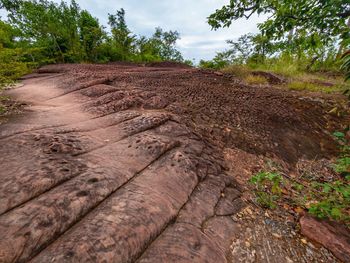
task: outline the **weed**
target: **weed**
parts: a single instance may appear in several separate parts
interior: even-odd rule
[[[292,184],[292,188],[297,191],[299,192],[303,190],[304,188],[305,187],[301,184],[294,182]]]
[[[277,207],[276,201],[281,197],[283,184],[283,179],[281,175],[277,173],[273,172],[260,172],[254,176],[250,180],[250,182],[255,185],[255,193],[257,202],[262,206],[266,208],[271,208],[273,209]]]
[[[350,157],[342,157],[338,158],[333,166],[333,167],[335,171],[336,172],[344,176],[346,176],[350,175]]]
[[[338,180],[334,182],[328,183],[312,183],[313,190],[311,194],[316,201],[309,206],[308,212],[313,215],[319,218],[331,218],[335,220],[342,221],[349,221],[350,217],[347,210],[350,206],[350,178],[348,175],[345,180],[342,181]]]
[[[269,194],[270,193],[259,191],[257,191],[255,192],[256,196],[256,200],[261,206],[265,208],[274,209],[277,207],[277,203],[276,203],[279,198],[278,196]]]
[[[6,112],[6,108],[4,106],[0,105],[0,115]]]

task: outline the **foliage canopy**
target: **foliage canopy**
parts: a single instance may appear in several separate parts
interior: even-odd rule
[[[260,31],[270,37],[277,39],[283,38],[285,34],[295,29],[309,33],[311,38],[315,35],[322,36],[323,41],[327,41],[331,38],[338,37],[344,41],[348,41],[350,37],[350,31],[348,21],[350,14],[350,4],[348,0],[284,0],[280,1],[270,0],[230,0],[230,3],[217,10],[208,19],[209,24],[215,29],[222,27],[227,27],[231,25],[232,21],[242,18],[248,19],[254,14],[265,14],[269,15],[267,21],[259,25]]]

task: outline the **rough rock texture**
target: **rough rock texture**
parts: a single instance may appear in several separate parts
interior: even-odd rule
[[[332,252],[336,256],[344,262],[350,262],[350,231],[345,227],[335,223],[331,222],[320,221],[312,217],[307,215],[307,216],[302,217],[300,221],[302,234],[306,236],[312,240],[317,242],[321,244]]]
[[[146,67],[124,64],[105,65],[64,65],[48,66],[23,79],[24,86],[7,92],[30,105],[26,113],[0,126],[0,262],[224,262],[229,262],[233,237],[244,230],[232,218],[247,206],[239,186],[233,177],[229,176],[222,151],[223,147],[239,149],[254,154],[271,154],[294,163],[302,156],[314,158],[323,154],[332,154],[336,149],[331,137],[320,125],[336,126],[340,118],[323,114],[333,105],[330,99],[323,104],[270,89],[265,90],[236,86],[224,76],[194,69],[162,64]]]

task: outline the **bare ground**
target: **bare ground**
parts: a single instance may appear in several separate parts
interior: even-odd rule
[[[248,178],[262,167],[264,159],[271,158],[293,173],[300,159],[320,160],[334,156],[338,151],[330,133],[342,128],[341,124],[349,120],[343,113],[341,98],[330,96],[315,96],[283,91],[271,87],[265,88],[240,85],[234,78],[226,75],[163,63],[144,66],[122,65],[64,65],[46,66],[23,80],[24,86],[7,92],[11,96],[29,105],[25,113],[12,118],[0,127],[0,262],[270,262],[337,262],[333,255],[322,248],[303,241],[299,235],[294,221],[271,216],[249,202],[245,185]],[[335,107],[339,108],[337,115],[327,114]]]

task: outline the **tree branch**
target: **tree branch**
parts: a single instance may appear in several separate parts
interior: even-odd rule
[[[347,10],[347,11],[340,13],[337,14],[339,17],[344,18],[350,17],[350,10]]]

